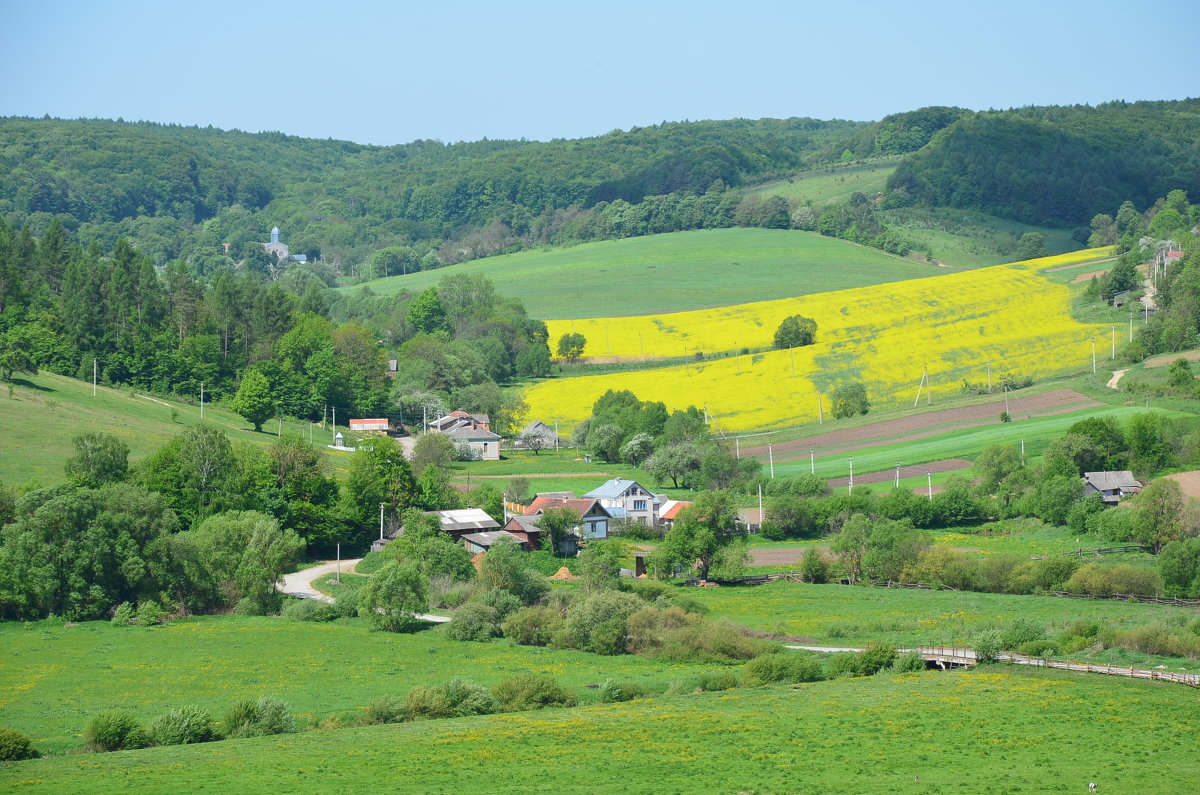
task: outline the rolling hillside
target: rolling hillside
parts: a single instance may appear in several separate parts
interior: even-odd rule
[[[402,290],[420,291],[448,274],[483,273],[495,283],[499,293],[520,297],[531,315],[541,318],[616,317],[725,306],[757,300],[789,297],[936,275],[945,270],[811,232],[734,228],[664,234],[585,244],[567,248],[531,251],[477,260],[446,268],[377,280],[341,291],[353,293],[365,287],[378,294],[394,294]]]

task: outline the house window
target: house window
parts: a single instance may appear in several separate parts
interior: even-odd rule
[[[645,500],[635,500],[633,510],[638,511],[645,511],[647,504]]]

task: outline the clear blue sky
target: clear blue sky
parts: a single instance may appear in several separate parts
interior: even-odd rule
[[[0,115],[118,118],[328,137],[385,145],[420,139],[574,138],[668,120],[806,116],[865,120],[933,104],[978,108],[1176,98],[1200,95],[1200,52],[1193,43],[1200,17],[1198,0],[1052,0],[1003,2],[807,2],[653,2],[412,2],[330,1],[0,0]]]

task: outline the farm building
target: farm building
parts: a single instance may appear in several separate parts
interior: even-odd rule
[[[453,428],[442,433],[458,445],[465,445],[470,451],[474,460],[500,460],[500,436],[484,428],[463,425]]]
[[[560,443],[560,439],[553,429],[540,421],[534,421],[526,426],[514,442],[514,447],[522,448],[530,446],[527,440],[535,439],[540,443],[540,447],[545,449],[558,448]]]
[[[1135,495],[1141,491],[1142,484],[1134,478],[1131,471],[1084,472],[1085,496],[1098,493],[1105,504],[1110,505],[1117,505],[1124,498]]]
[[[455,428],[465,425],[490,431],[490,417],[486,414],[470,414],[461,410],[456,410],[444,416],[429,422],[429,430],[436,432],[445,433]]]
[[[690,501],[672,500],[667,500],[660,505],[659,523],[665,530],[670,530],[681,511],[692,504]]]
[[[386,434],[389,429],[389,421],[385,418],[378,418],[374,419],[349,419],[349,427],[351,431],[361,433],[371,433],[379,435]]]
[[[425,515],[438,517],[441,529],[451,536],[456,543],[464,536],[468,534],[496,530],[500,529],[500,524],[484,511],[477,508],[425,512]],[[375,541],[372,545],[372,550],[380,549],[392,540],[403,536],[405,528],[401,527],[387,534],[387,538],[382,541]]]
[[[525,552],[530,550],[529,544],[510,532],[502,530],[464,534],[461,538],[466,549],[473,555],[489,551],[491,547],[498,543],[518,543]]]
[[[608,537],[609,522],[613,517],[610,511],[597,499],[579,498],[562,498],[539,495],[524,512],[526,516],[540,515],[550,508],[566,508],[578,515],[581,521],[580,534],[583,539],[600,539]]]

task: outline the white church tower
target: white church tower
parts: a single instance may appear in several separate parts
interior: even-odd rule
[[[268,253],[273,254],[279,260],[286,260],[289,256],[289,250],[287,245],[280,242],[280,231],[278,227],[274,226],[271,231],[271,242],[264,244],[264,250]]]

